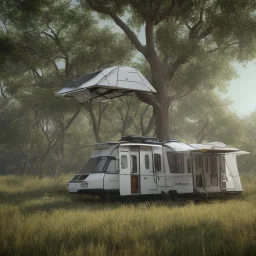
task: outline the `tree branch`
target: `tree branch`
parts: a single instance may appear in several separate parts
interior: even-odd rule
[[[191,0],[172,0],[170,5],[169,8],[165,8],[165,11],[159,14],[157,19],[155,21],[155,25],[156,25],[162,21],[169,18],[170,17],[175,15],[176,16],[185,9],[190,6],[193,5],[193,1]]]
[[[136,35],[127,24],[122,21],[122,20],[116,13],[105,6],[99,5],[93,0],[87,0],[88,3],[92,9],[100,13],[106,14],[110,16],[115,22],[125,33],[134,45],[138,51],[142,53],[145,57],[145,50],[146,52],[145,46],[143,46]]]
[[[174,12],[174,11],[176,8],[177,0],[172,0],[171,3],[171,4],[167,10],[161,14],[159,14],[157,19],[155,21],[155,25],[159,24],[162,21],[166,19],[171,16]]]
[[[145,57],[146,55],[146,47],[142,45],[135,33],[133,32],[127,24],[123,22],[121,18],[115,13],[109,13],[110,16],[120,28],[124,31],[127,36],[131,41],[139,52],[141,52]]]
[[[143,136],[147,136],[151,131],[155,125],[155,117],[152,113],[152,115],[147,127],[143,132]]]
[[[221,47],[217,47],[213,49],[207,51],[207,54],[210,54],[215,52],[219,50],[223,50],[227,49],[231,46],[235,45],[239,45],[239,42],[234,42],[232,43],[226,44],[225,46]]]
[[[49,22],[47,23],[47,27],[51,32],[53,34],[50,34],[44,31],[40,30],[41,33],[47,36],[53,40],[54,40],[58,47],[60,51],[63,55],[64,56],[63,58],[65,61],[65,71],[66,75],[69,75],[70,72],[69,67],[69,58],[68,54],[62,45],[60,39],[59,40],[58,34],[56,34],[54,30],[50,27]]]
[[[156,108],[160,110],[161,110],[161,106],[157,101],[154,96],[148,93],[142,92],[136,91],[138,92],[135,92],[137,97],[138,97],[139,100]]]
[[[55,41],[56,41],[56,38],[52,35],[44,31],[40,30],[40,33],[46,35],[48,37],[49,37]]]
[[[172,62],[169,68],[169,75],[168,73],[169,79],[172,79],[179,67],[184,64],[188,61],[189,57],[190,54],[188,53],[183,52],[174,62]]]
[[[143,134],[144,132],[144,121],[143,123],[144,116],[146,113],[149,107],[149,105],[147,105],[145,109],[142,113],[140,119],[140,127]]]
[[[199,38],[200,40],[206,38],[209,34],[213,33],[212,32],[215,28],[216,27],[212,25],[208,27],[198,36],[198,40]]]
[[[193,38],[197,38],[198,36],[198,32],[201,27],[202,27],[203,21],[204,7],[203,5],[200,9],[200,13],[199,18],[198,20],[190,30],[189,37],[191,39]]]
[[[62,134],[63,133],[68,130],[70,126],[71,126],[73,122],[79,114],[81,110],[82,107],[80,105],[73,115],[67,122],[65,126],[64,126],[62,130],[59,134],[55,140],[54,144],[51,147],[51,149],[53,149],[57,143],[59,138],[61,138]]]
[[[39,125],[46,138],[49,144],[51,141],[51,139],[50,139],[48,134],[46,130],[45,131],[44,127],[40,121],[39,124]]]
[[[183,21],[187,28],[191,31],[192,27],[184,20]]]

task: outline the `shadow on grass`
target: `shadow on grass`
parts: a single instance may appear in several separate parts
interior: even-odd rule
[[[108,202],[100,202],[94,198],[82,195],[70,195],[67,190],[66,192],[64,187],[56,187],[56,185],[52,185],[45,188],[39,188],[35,189],[11,192],[5,191],[0,191],[0,204],[3,204],[11,206],[18,206],[22,213],[50,212],[57,210],[76,210],[81,209],[95,211],[93,210],[114,209],[119,208],[123,205],[138,207],[140,207],[143,203],[143,207],[151,207],[153,203],[154,205],[158,204],[162,206],[164,205],[168,207],[183,207],[192,202],[198,204],[207,203],[211,203],[214,201],[212,200],[194,201],[190,199],[182,198],[177,198],[176,200],[154,199],[141,199],[133,200],[120,198],[116,200]]]
[[[0,204],[11,206],[18,206],[22,213],[26,213],[47,212],[51,212],[57,210],[74,210],[78,209],[93,210],[111,209],[120,207],[121,203],[119,202],[115,202],[111,203],[107,202],[100,202],[92,197],[87,197],[83,195],[71,195],[66,191],[57,191],[55,185],[51,187],[47,187],[47,189],[37,189],[26,191],[14,192],[0,191]]]

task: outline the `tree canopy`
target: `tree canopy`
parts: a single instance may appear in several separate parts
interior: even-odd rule
[[[158,93],[155,97],[145,94],[137,94],[140,100],[153,106],[156,122],[156,134],[162,141],[169,138],[169,111],[172,101],[194,90],[202,83],[209,80],[207,76],[216,76],[220,70],[230,71],[230,63],[235,60],[242,61],[247,61],[255,58],[255,37],[256,33],[255,24],[256,20],[255,13],[255,1],[215,0],[184,0],[180,1],[152,0],[143,1],[87,0],[82,2],[85,6],[89,5],[93,10],[110,18],[120,27],[135,47],[149,63],[151,71],[152,83]],[[134,31],[134,27],[145,26],[145,45],[142,44]],[[130,14],[131,23],[126,22],[122,18],[126,13]],[[221,79],[231,79],[229,74]]]
[[[74,171],[82,166],[92,150],[87,144],[109,140],[117,140],[122,136],[130,134],[140,134],[146,136],[157,136],[161,140],[174,138],[190,142],[220,141],[247,150],[253,150],[250,136],[254,123],[254,114],[245,118],[240,118],[229,109],[230,101],[221,99],[220,92],[226,89],[229,81],[237,76],[232,64],[234,61],[245,62],[255,59],[255,38],[256,32],[255,1],[213,0],[189,0],[175,1],[158,0],[136,1],[93,0],[73,1],[63,0],[53,1],[43,0],[7,1],[3,0],[0,4],[0,123],[0,173],[38,174],[41,178],[44,174],[58,175],[62,172]],[[131,65],[139,69],[159,92],[156,96],[140,93],[103,103],[78,104],[75,100],[56,97],[55,93],[68,82],[97,69],[117,64]],[[114,21],[124,33],[117,32],[105,19]],[[145,30],[145,45],[139,41],[138,31]],[[254,161],[252,157],[242,165],[244,169],[249,169],[248,163]]]

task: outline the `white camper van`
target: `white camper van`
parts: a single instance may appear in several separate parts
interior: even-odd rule
[[[67,185],[68,191],[71,193],[95,195],[113,195],[135,197],[165,195],[191,195],[208,196],[222,194],[237,194],[242,192],[242,188],[238,170],[236,156],[247,153],[218,142],[205,144],[188,144],[173,140],[168,141],[161,143],[154,138],[147,138],[140,136],[128,136],[122,138],[121,141],[101,144],[96,144],[96,150],[82,169]]]

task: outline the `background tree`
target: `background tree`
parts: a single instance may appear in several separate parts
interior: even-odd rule
[[[113,32],[107,27],[99,28],[94,18],[89,11],[84,11],[79,5],[75,5],[68,1],[59,1],[55,2],[48,2],[36,15],[30,14],[28,20],[24,19],[24,13],[7,5],[1,11],[1,18],[5,22],[1,32],[2,40],[9,39],[1,52],[5,59],[2,63],[3,67],[0,72],[2,103],[2,107],[11,99],[13,104],[17,104],[21,107],[16,108],[16,119],[24,113],[31,115],[32,122],[22,123],[36,133],[30,133],[30,137],[39,136],[42,140],[40,144],[40,152],[37,156],[37,167],[39,176],[42,177],[44,170],[49,170],[49,163],[53,164],[50,170],[58,170],[65,156],[65,134],[77,116],[82,112],[84,117],[88,122],[88,117],[92,117],[92,124],[95,118],[101,120],[104,114],[102,110],[109,105],[103,104],[87,104],[83,106],[72,100],[56,98],[55,93],[66,83],[84,74],[108,64],[114,65],[119,62],[125,62],[132,58],[131,46],[127,40],[118,34]],[[99,132],[101,125],[93,129],[96,141],[100,140]],[[11,119],[4,119],[5,123],[12,127]],[[24,147],[32,149],[28,141],[24,142]],[[89,111],[89,116],[81,110],[83,109]],[[2,127],[5,135],[8,128]],[[25,158],[25,154],[20,154],[21,158]],[[9,134],[16,131],[9,129]],[[1,111],[12,111],[6,108]],[[26,161],[22,159],[22,162],[28,162],[29,157]],[[35,158],[31,156],[31,161]],[[15,12],[16,16],[12,17]]]

